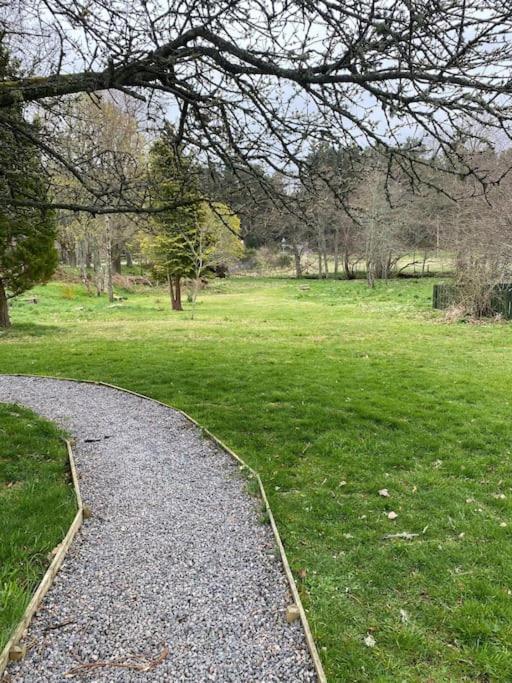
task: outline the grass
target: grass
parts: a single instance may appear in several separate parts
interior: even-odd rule
[[[164,291],[131,292],[123,303],[111,308],[104,300],[86,296],[80,286],[53,283],[37,289],[38,304],[18,303],[11,313],[16,326],[0,339],[0,371],[36,373],[109,381],[183,408],[227,443],[261,473],[297,579],[330,681],[512,681],[512,486],[510,396],[512,380],[511,325],[446,325],[430,307],[432,280],[380,283],[372,292],[361,282],[266,280],[249,278],[218,282],[199,300],[194,321],[188,312],[171,314]],[[411,541],[387,536],[404,532],[415,534]],[[368,634],[376,640],[373,648],[364,644]],[[398,515],[394,522],[386,516],[392,511]],[[377,494],[386,487],[389,499]]]
[[[48,554],[63,538],[75,513],[74,493],[69,481],[67,453],[59,432],[52,424],[38,417],[32,412],[19,406],[0,403],[0,430],[2,445],[0,453],[0,652],[6,643],[20,619],[49,563]]]

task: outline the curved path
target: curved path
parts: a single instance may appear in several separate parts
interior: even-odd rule
[[[294,683],[316,680],[300,622],[286,624],[285,610],[291,599],[269,526],[260,524],[260,502],[248,495],[237,465],[179,413],[150,401],[106,387],[57,380],[0,376],[0,401],[22,403],[67,429],[76,438],[75,450],[83,500],[93,513],[83,526],[28,633],[29,652],[24,662],[9,665],[6,678],[12,683],[61,682],[72,680],[103,682],[191,682],[214,681],[264,683],[279,681]],[[75,677],[65,676],[78,666]],[[134,665],[150,671],[135,671]]]

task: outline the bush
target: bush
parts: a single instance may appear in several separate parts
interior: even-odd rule
[[[278,268],[287,268],[291,267],[292,263],[292,258],[289,254],[285,253],[281,253],[275,258],[275,263]]]

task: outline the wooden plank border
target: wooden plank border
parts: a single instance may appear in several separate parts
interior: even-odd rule
[[[319,683],[327,683],[327,679],[309,624],[291,568],[268,500],[264,486],[259,474],[251,467],[237,454],[212,433],[184,411],[148,396],[107,382],[42,375],[32,375],[20,373],[0,373],[6,376],[51,379],[102,386],[133,395],[143,399],[148,400],[169,409],[175,410],[197,427],[223,450],[241,465],[244,469],[248,471],[257,482],[260,494],[265,507],[279,552],[281,560],[294,602],[297,607],[307,645],[311,656],[317,677]],[[77,487],[77,499],[81,502],[79,490]],[[0,674],[2,673],[1,662],[0,658]],[[80,515],[83,517],[83,507]],[[73,462],[72,473],[74,468]]]
[[[83,505],[80,492],[77,472],[71,445],[68,440],[64,439],[67,451],[72,481],[76,499],[77,511],[73,520],[64,538],[58,546],[55,554],[46,572],[34,593],[20,621],[0,654],[0,680],[11,658],[12,652],[24,635],[34,615],[40,606],[63,562],[67,552],[83,522]]]

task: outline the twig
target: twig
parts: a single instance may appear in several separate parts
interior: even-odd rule
[[[64,674],[67,679],[92,670],[102,668],[111,668],[128,669],[143,672],[149,672],[156,668],[166,659],[169,654],[169,649],[166,644],[158,657],[152,660],[148,660],[147,658],[141,655],[129,655],[126,660],[105,660],[94,662],[80,664],[74,667]]]
[[[51,630],[55,630],[77,622],[71,620],[60,623],[59,623],[52,625],[47,626],[44,630],[44,632],[50,631]]]

